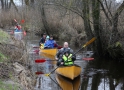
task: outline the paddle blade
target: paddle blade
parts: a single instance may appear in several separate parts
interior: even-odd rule
[[[26,36],[26,31],[23,32],[24,36]]]
[[[39,50],[34,50],[33,52],[39,53]]]
[[[40,60],[35,60],[35,63],[43,63],[47,61],[44,59],[38,59]]]
[[[94,60],[94,58],[83,58],[83,60],[88,60],[86,61]]]
[[[18,22],[16,21],[18,20],[14,19],[15,22]]]
[[[43,74],[46,76],[49,76],[50,74],[51,73],[47,74]]]
[[[61,49],[62,47],[63,46],[58,46],[58,49]]]
[[[14,34],[14,33],[13,29],[10,33],[10,34]]]
[[[95,41],[96,38],[94,36],[92,39],[85,44],[83,45],[83,49],[84,48],[88,45],[92,43],[94,41]]]
[[[36,75],[45,74],[42,72],[35,72]]]
[[[33,48],[39,48],[39,46],[33,46]]]
[[[21,23],[24,23],[26,21],[23,19],[22,18]]]

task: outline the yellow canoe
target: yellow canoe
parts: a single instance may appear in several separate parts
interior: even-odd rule
[[[40,56],[44,57],[42,58],[47,58],[51,60],[55,60],[55,56],[48,54],[41,53]]]
[[[40,53],[48,54],[54,56],[55,56],[58,50],[57,48],[52,48],[54,49],[40,49]]]
[[[55,56],[47,54],[41,53],[40,55],[44,58],[51,60],[52,62],[52,64],[56,64],[56,61],[52,61],[53,60],[55,60]]]
[[[74,65],[70,66],[60,66],[60,67],[56,69],[56,73],[68,78],[72,80],[81,74],[81,67],[77,65]]]
[[[80,76],[77,77],[73,80],[66,78],[60,75],[56,74],[56,79],[59,85],[62,89],[63,90],[79,90],[81,81]]]

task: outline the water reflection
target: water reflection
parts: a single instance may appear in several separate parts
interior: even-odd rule
[[[51,78],[51,77],[52,76],[48,77],[44,75],[39,75],[38,80],[37,78],[37,83],[35,89],[36,90],[61,90],[60,87],[59,88],[57,84],[54,84],[56,83],[52,81],[55,79]]]
[[[40,52],[40,56],[41,56],[47,59],[51,60],[55,60],[55,56],[47,54],[41,53]]]
[[[90,62],[86,69],[84,73],[84,78],[83,76],[82,81],[81,90],[124,90],[124,86],[123,88],[124,82],[123,78],[124,74],[123,66],[124,64],[122,63],[118,63],[118,60],[117,62],[110,60],[102,60],[98,59],[100,60],[96,60],[92,62]]]
[[[80,90],[124,90],[124,78],[123,80],[124,72],[124,68],[123,70],[124,63],[122,62],[115,61],[109,60],[95,59],[97,60],[87,62],[89,61],[79,60],[75,61],[75,63],[79,65],[82,69],[81,80],[82,82]],[[61,90],[59,86],[52,80],[55,80],[56,82],[55,75],[53,74],[51,74],[52,79],[49,77],[44,76],[45,72],[46,73],[47,73],[51,72],[55,67],[55,64],[49,61],[41,64],[34,64],[34,60],[36,59],[43,58],[49,59],[48,58],[39,56],[38,54],[31,54],[31,52],[29,57],[30,57],[32,64],[32,71],[35,72],[38,70],[43,72],[44,74],[43,74],[39,75],[38,76],[41,86],[38,88],[39,85],[37,84],[38,85],[36,90]],[[34,44],[32,45],[39,44],[37,43],[39,39],[36,40],[36,36],[34,42],[30,37],[28,42],[30,45]],[[34,68],[37,67],[38,65],[38,68]],[[40,78],[41,76],[41,80]],[[40,67],[42,68],[39,68]]]
[[[81,79],[80,76],[77,78],[71,81],[70,79],[68,82],[69,83],[65,83],[67,79],[63,79],[63,77],[57,76],[56,78],[55,73],[54,71],[50,76],[50,77],[44,75],[44,74],[48,74],[49,73],[53,70],[55,69],[56,65],[56,61],[53,61],[54,59],[55,58],[47,55],[44,55],[40,54],[38,58],[37,56],[39,55],[34,55],[34,53],[31,53],[33,54],[29,57],[31,58],[32,56],[32,65],[34,62],[34,60],[41,58],[46,60],[46,62],[42,63],[34,63],[36,64],[31,66],[34,66],[31,68],[35,68],[31,71],[36,72],[41,72],[39,76],[38,74],[37,82],[37,86],[36,84],[35,90],[62,90],[60,87],[59,83],[58,85],[58,82],[59,82],[64,84],[62,85],[67,85],[69,86],[70,84],[70,88],[67,89],[70,90],[71,90],[71,88],[73,85],[76,89],[77,88],[80,86]],[[79,60],[75,61],[75,63],[79,65],[80,67],[81,65],[82,71],[83,72],[85,71],[85,67],[87,63],[87,61]],[[77,58],[81,58],[80,56]],[[64,83],[62,82],[65,81]],[[57,81],[57,79],[58,81],[57,83]],[[66,90],[65,88],[64,90]],[[41,83],[38,83],[39,82]]]
[[[56,74],[56,77],[57,81],[62,89],[65,90],[79,90],[80,84],[80,79],[81,81],[80,76],[77,77],[72,80],[68,78],[64,77],[60,75]]]
[[[54,64],[51,63],[53,62],[49,60],[47,61],[46,62],[36,66],[38,67],[37,73],[38,72],[42,72],[43,74],[38,75],[38,76],[37,81],[38,79],[40,80],[36,82],[40,82],[41,83],[37,83],[37,85],[35,89],[38,90],[61,90],[58,84],[57,85],[57,81],[56,81],[54,73],[52,74],[49,75],[51,76],[47,76],[44,74],[49,74],[53,69],[54,71]],[[38,69],[40,68],[41,68],[43,69]]]

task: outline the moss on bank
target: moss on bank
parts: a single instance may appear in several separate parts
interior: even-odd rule
[[[12,81],[11,83],[3,82],[1,79],[0,82],[0,90],[19,90],[19,86],[15,85],[17,84],[12,84]]]
[[[10,39],[9,40],[10,36],[9,34],[5,32],[0,29],[0,43],[8,43]]]
[[[29,52],[26,52],[27,50],[25,42],[21,40],[17,40],[13,38],[15,37],[11,37],[8,33],[1,30],[0,31],[0,90],[33,90],[32,87],[33,89],[33,85],[34,83],[32,81],[33,76],[30,76],[33,74],[26,68],[24,67],[29,64],[27,62],[28,58],[28,54],[27,53]],[[19,64],[16,64],[16,67],[14,67],[14,64],[17,63]],[[10,81],[9,83],[5,83],[8,81]],[[18,70],[21,68],[21,71]],[[29,74],[26,73],[30,72],[29,73]]]

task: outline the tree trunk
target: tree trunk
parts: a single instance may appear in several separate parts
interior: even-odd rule
[[[33,9],[35,7],[34,4],[34,0],[29,1],[32,3],[30,5]]]
[[[81,90],[87,90],[88,85],[89,77],[85,77],[87,78],[83,77],[81,86]]]
[[[4,0],[4,8],[6,11],[7,7],[6,2],[8,1]]]
[[[8,11],[6,10],[10,9],[11,2],[10,4],[8,0],[1,0],[1,6],[2,10]]]
[[[96,45],[96,52],[98,56],[102,56],[103,54],[102,46],[101,37],[100,37],[102,33],[100,27],[100,6],[98,1],[96,0],[92,0],[92,14],[93,22],[93,26],[95,34],[96,38],[97,36]]]
[[[110,90],[115,90],[114,83],[113,79],[112,79],[110,75],[109,80]]]
[[[31,3],[34,3],[34,0],[31,0]]]
[[[100,76],[101,78],[100,74],[96,74],[93,76],[92,83],[91,90],[98,90],[98,87],[100,83]]]
[[[29,5],[29,0],[25,0],[25,3],[28,7]]]
[[[40,7],[41,16],[43,24],[47,34],[49,35],[49,32],[47,32],[51,29],[49,29],[49,25],[48,25],[45,13],[44,9],[44,5],[42,4]]]
[[[124,8],[124,0],[123,3],[119,6],[114,15],[112,21],[112,33],[111,37],[110,44],[114,44],[115,43],[119,40],[119,35],[118,30],[117,26],[118,28],[118,20],[119,16],[123,10]]]
[[[4,8],[4,2],[5,1],[1,0],[2,11]]]
[[[10,0],[10,1],[13,5],[16,11],[18,12],[18,9],[13,1],[14,0]]]
[[[91,28],[90,23],[89,19],[90,21],[89,16],[90,18],[89,13],[89,0],[82,0],[83,2],[83,6],[82,4],[83,8],[83,13],[84,25],[85,31],[88,38],[89,41],[93,36],[93,35]]]

